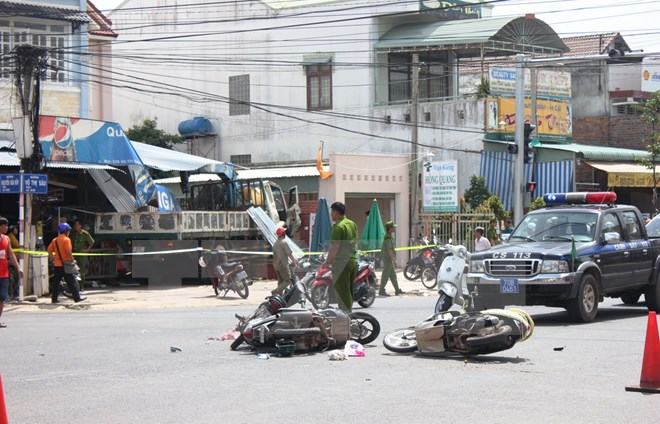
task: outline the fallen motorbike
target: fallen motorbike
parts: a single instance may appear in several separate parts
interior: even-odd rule
[[[239,262],[228,262],[226,259],[226,254],[223,249],[218,249],[205,252],[199,257],[199,265],[203,268],[208,268],[208,271],[212,278],[212,286],[216,295],[219,295],[220,291],[224,290],[223,297],[227,295],[230,290],[236,292],[241,298],[246,299],[249,295],[249,287],[252,283],[244,269],[243,265]]]
[[[297,351],[321,350],[341,347],[350,339],[366,345],[377,338],[380,332],[380,325],[374,317],[361,311],[349,314],[337,309],[328,309],[310,310],[291,306],[299,296],[306,296],[306,289],[302,281],[298,281],[281,295],[270,296],[248,317],[236,316],[239,321],[236,329],[240,334],[231,345],[231,349],[235,350],[244,343],[256,349],[273,348],[283,355],[289,355]]]
[[[359,259],[357,272],[353,282],[353,298],[361,307],[366,308],[370,307],[374,302],[376,297],[377,283],[377,279],[373,259]],[[327,264],[322,264],[318,269],[316,273],[316,277],[311,286],[311,300],[316,308],[323,309],[328,307],[330,300],[330,290],[333,280],[331,268]]]
[[[446,352],[452,352],[465,355],[473,355],[488,354],[510,349],[518,342],[526,340],[532,335],[534,328],[534,322],[528,313],[519,309],[493,309],[480,312],[465,313],[455,310],[435,314],[412,327],[396,330],[384,336],[383,343],[388,350],[398,353],[409,353],[417,351],[423,354],[432,354]]]
[[[461,245],[452,245],[450,239],[450,243],[444,246],[445,256],[439,268],[440,270],[437,274],[436,281],[439,297],[436,303],[435,312],[438,313],[449,310],[454,303],[469,311],[473,309],[472,297],[463,291],[468,287],[464,283],[466,269],[469,259],[469,253],[465,247]]]

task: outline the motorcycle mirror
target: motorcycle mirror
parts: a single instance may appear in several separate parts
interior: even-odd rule
[[[207,265],[203,257],[200,256],[199,260],[198,261],[198,265],[199,263],[200,267],[205,268]]]
[[[451,245],[453,244],[453,239],[451,238],[448,239],[448,244]]]

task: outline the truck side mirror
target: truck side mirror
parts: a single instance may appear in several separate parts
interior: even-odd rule
[[[606,244],[616,244],[620,243],[621,239],[621,235],[617,232],[608,232],[603,234],[603,243]]]

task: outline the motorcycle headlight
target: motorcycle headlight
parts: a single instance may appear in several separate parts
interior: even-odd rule
[[[544,260],[542,264],[541,271],[543,273],[561,273],[568,272],[569,270],[568,262],[563,260]]]
[[[470,260],[469,272],[474,273],[483,273],[485,272],[485,268],[484,261],[482,260]]]

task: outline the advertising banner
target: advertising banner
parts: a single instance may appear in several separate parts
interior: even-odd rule
[[[420,10],[437,16],[455,19],[475,19],[481,17],[481,7],[478,3],[458,0],[420,0]]]
[[[457,161],[435,161],[423,163],[423,177],[422,181],[423,187],[423,213],[430,213],[457,212],[459,208],[458,201],[458,166]]]
[[[539,138],[543,141],[549,140],[569,142],[572,138],[572,111],[570,103],[565,101],[537,99],[537,123]],[[515,132],[515,98],[487,98],[487,132],[503,139],[513,139]],[[527,122],[533,123],[532,115],[531,100],[525,99],[525,115],[523,119]]]
[[[660,91],[660,57],[648,57],[650,58],[645,58],[642,64],[642,77],[641,90],[644,92],[649,92],[653,93],[659,91]]]
[[[544,70],[537,70],[537,99],[570,99],[572,95],[571,90],[571,74],[568,72]],[[491,95],[515,96],[516,72],[516,68],[496,68],[490,67],[489,74],[490,91]],[[531,91],[531,78],[530,69],[525,69],[525,91],[529,94]]]

